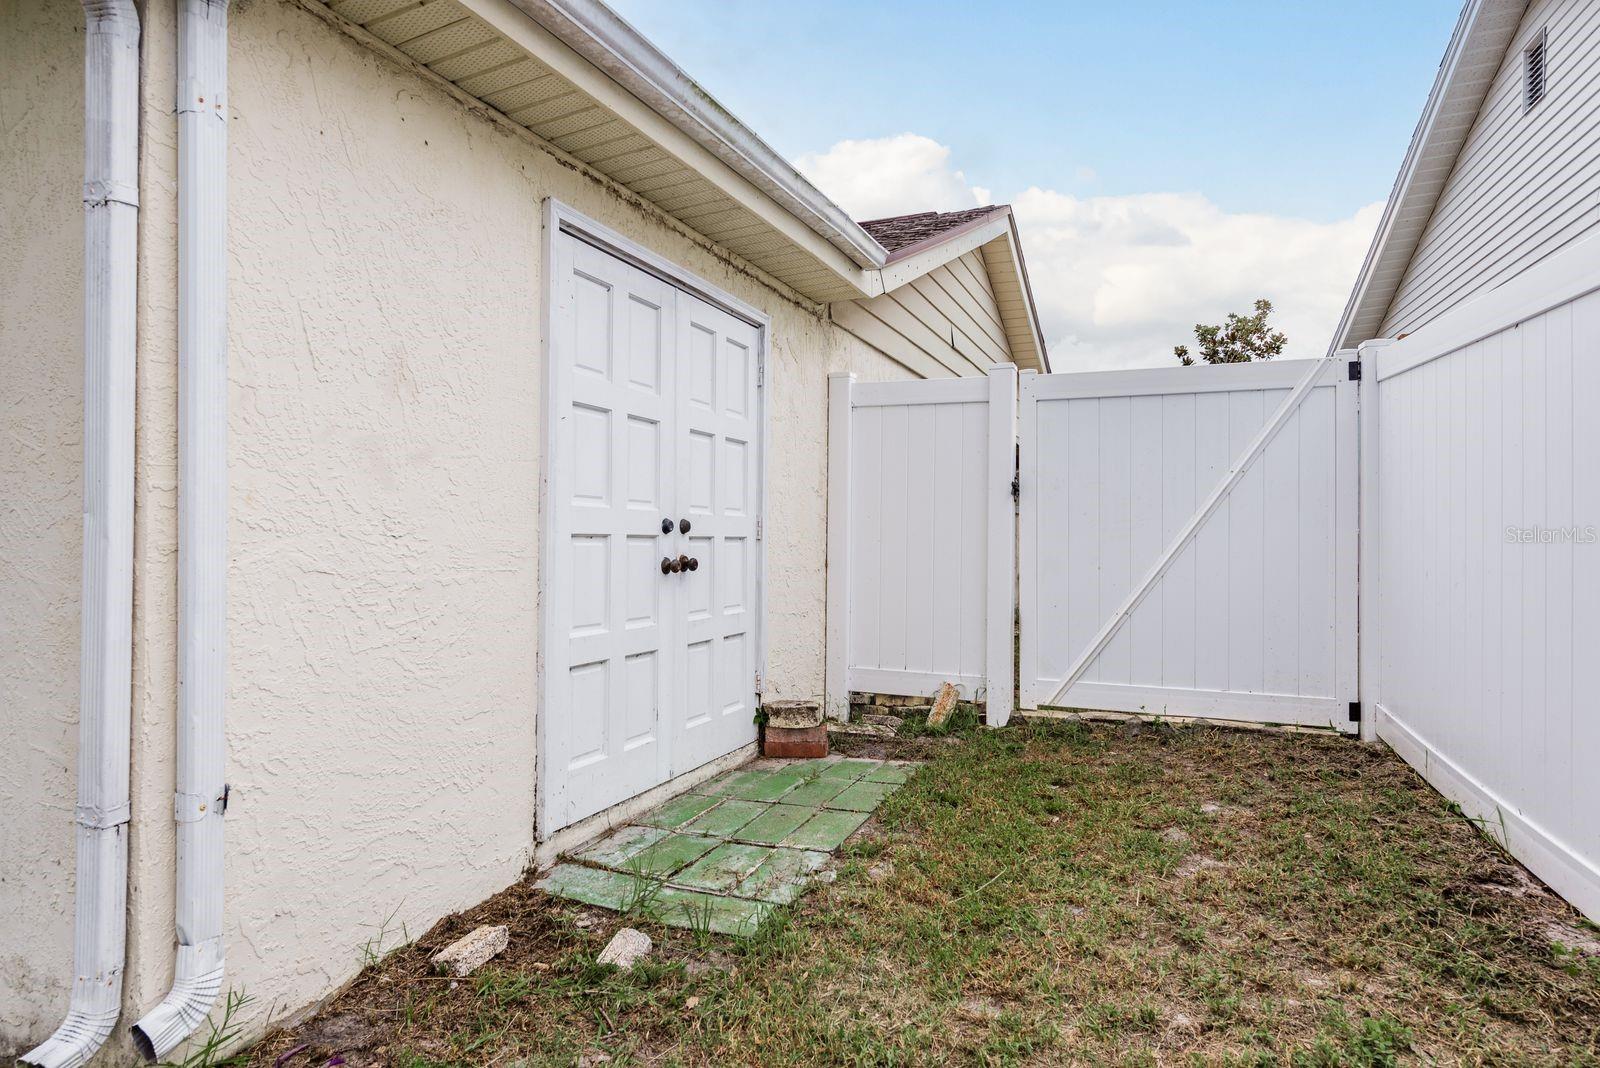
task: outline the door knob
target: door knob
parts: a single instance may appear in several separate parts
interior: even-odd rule
[[[694,570],[698,564],[685,554],[679,557],[675,562],[674,571],[685,571]]]
[[[661,570],[664,575],[678,572],[680,568],[679,562],[668,557],[664,557],[661,562]]]
[[[687,534],[691,528],[690,522],[685,518],[680,518],[678,525],[679,534]]]
[[[699,566],[697,558],[690,557],[686,566],[688,571],[697,571]]]
[[[663,518],[661,522],[661,532],[664,534],[671,534],[673,527],[672,521],[668,518]]]

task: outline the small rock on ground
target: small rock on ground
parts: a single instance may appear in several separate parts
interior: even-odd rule
[[[616,933],[597,959],[598,964],[612,964],[623,970],[631,969],[633,964],[651,951],[653,944],[649,936],[636,929],[630,928],[621,928]]]
[[[888,728],[892,730],[897,730],[904,725],[904,720],[900,716],[881,714],[863,714],[860,719],[865,723]]]
[[[432,956],[432,964],[436,971],[462,977],[472,974],[475,970],[506,949],[509,943],[509,932],[507,926],[481,926]]]
[[[871,865],[867,871],[868,879],[875,883],[882,883],[890,877],[893,871],[893,864],[888,861],[881,861]]]
[[[893,728],[877,724],[863,722],[861,723],[829,723],[828,732],[832,734],[850,735],[872,737],[893,737],[895,733]]]
[[[1160,833],[1161,840],[1173,844],[1186,844],[1192,841],[1191,836],[1181,828],[1174,826],[1169,826]]]
[[[943,726],[948,722],[956,707],[958,699],[958,693],[954,686],[947,682],[942,684],[938,692],[933,709],[929,714],[927,721],[928,726],[937,728]]]

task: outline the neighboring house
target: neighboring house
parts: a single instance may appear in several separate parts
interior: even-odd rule
[[[827,374],[850,370],[867,379],[977,375],[998,364],[1049,370],[1011,213],[1005,206],[856,224],[598,0],[241,0],[227,25],[225,4],[191,0],[0,0],[0,382],[0,501],[0,723],[11,755],[0,772],[0,1051],[24,1051],[53,1033],[74,1001],[73,1027],[40,1061],[72,1064],[109,1032],[108,1062],[132,1058],[131,1024],[159,1051],[182,1038],[228,987],[251,994],[247,1028],[314,1003],[358,970],[361,945],[393,942],[512,883],[530,864],[751,749],[759,700],[820,697],[824,687]]]
[[[1329,350],[1352,349],[1363,341],[1407,335],[1466,300],[1498,287],[1593,231],[1600,218],[1600,97],[1591,91],[1600,73],[1600,5],[1580,0],[1468,0],[1461,15],[1367,257]]]

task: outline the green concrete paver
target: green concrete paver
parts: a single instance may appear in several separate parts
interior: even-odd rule
[[[678,886],[717,892],[730,892],[774,853],[771,847],[728,843],[719,846],[671,878],[672,883]]]
[[[858,779],[875,770],[881,765],[879,761],[856,758],[844,758],[830,762],[819,774],[824,777],[840,777],[848,779]]]
[[[736,797],[736,792],[746,789],[753,784],[765,781],[773,769],[762,767],[745,767],[724,774],[696,788],[696,792],[717,797]]]
[[[794,901],[829,857],[915,769],[915,764],[836,757],[783,763],[764,761],[723,775],[669,801],[574,856],[579,863],[561,863],[536,885],[556,895],[621,912],[633,910],[670,925],[750,937],[775,907]]]
[[[716,837],[729,837],[765,811],[768,806],[762,803],[728,798],[682,827],[685,832]]]
[[[682,794],[642,817],[637,822],[652,826],[673,829],[692,820],[716,803],[716,799],[698,794]]]
[[[813,807],[822,805],[836,796],[850,784],[851,780],[841,777],[825,777],[819,776],[799,786],[782,797],[783,804]]]
[[[692,929],[707,929],[720,934],[742,937],[751,937],[775,907],[773,903],[665,887],[651,900],[644,910],[662,923]]]
[[[772,804],[767,811],[741,829],[736,836],[739,840],[759,844],[776,845],[811,818],[815,811],[811,808],[781,804]]]
[[[850,835],[864,823],[869,816],[870,812],[835,811],[827,810],[818,813],[783,840],[783,845],[803,849],[832,851],[838,849]]]
[[[629,858],[625,866],[625,870],[657,876],[666,876],[678,871],[699,858],[720,844],[716,839],[697,835],[672,833]]]
[[[823,771],[836,762],[840,758],[813,758],[815,759],[796,760],[788,766],[804,772],[805,777],[809,779],[817,777]]]
[[[782,768],[759,773],[731,785],[726,796],[752,801],[775,801],[807,779],[805,771],[795,768]]]
[[[864,776],[864,781],[877,783],[902,784],[906,782],[912,769],[902,765],[894,765],[886,764]]]
[[[577,854],[577,858],[591,864],[618,869],[625,868],[628,860],[643,850],[655,844],[669,833],[664,829],[639,825],[631,825],[624,828]]]
[[[825,805],[828,809],[845,810],[869,813],[897,788],[894,784],[867,782],[858,782],[852,784]]]
[[[535,886],[554,895],[621,912],[637,901],[641,890],[640,881],[637,877],[618,872],[586,867],[574,864],[560,864]]]
[[[772,849],[765,861],[751,873],[738,885],[737,893],[744,897],[768,901],[777,904],[787,904],[799,896],[810,876],[821,869],[829,859],[829,852],[783,848]]]

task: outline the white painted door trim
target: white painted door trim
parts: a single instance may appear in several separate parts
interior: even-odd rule
[[[759,373],[763,381],[757,395],[761,455],[758,472],[757,529],[766,529],[768,496],[766,492],[772,434],[765,376],[770,348],[770,316],[668,259],[553,198],[545,198],[542,212],[539,358],[542,362],[540,416],[542,421],[538,529],[539,578],[534,594],[538,606],[537,687],[535,707],[536,768],[535,841],[543,844],[559,829],[551,827],[547,769],[547,723],[549,682],[546,650],[554,647],[554,622],[544,592],[554,564],[551,531],[550,482],[557,458],[557,425],[552,408],[555,367],[553,339],[554,315],[558,293],[556,241],[564,233],[621,260],[755,327]],[[756,569],[757,655],[759,681],[766,678],[768,658],[766,539],[758,538]]]

